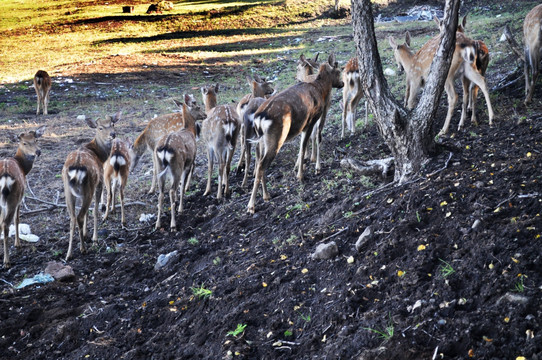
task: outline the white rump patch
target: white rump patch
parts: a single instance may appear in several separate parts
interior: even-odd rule
[[[258,117],[254,119],[254,127],[260,130],[259,132],[263,133],[267,133],[269,129],[273,122],[271,119],[267,119],[262,117]]]
[[[224,133],[228,135],[233,136],[233,133],[235,129],[234,124],[230,122],[231,123],[225,124],[223,125]]]
[[[9,176],[4,176],[0,178],[0,189],[6,188],[11,189],[12,186],[15,182],[15,180]]]
[[[70,180],[74,180],[79,184],[81,184],[84,180],[87,174],[86,170],[73,169],[75,170],[69,170],[68,175]]]
[[[126,161],[124,157],[120,155],[113,155],[110,159],[109,163],[110,161],[111,166],[115,166],[115,163],[119,165],[119,166],[123,166],[126,165]]]

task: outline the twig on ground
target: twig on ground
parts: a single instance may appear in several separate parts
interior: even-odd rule
[[[450,152],[449,156],[443,167],[427,175],[427,177],[431,177],[441,172],[447,168],[451,159],[453,155],[453,152]]]

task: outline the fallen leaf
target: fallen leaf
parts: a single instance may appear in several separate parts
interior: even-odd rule
[[[268,284],[266,282],[262,282],[262,285],[264,288],[267,287]]]
[[[304,274],[308,273],[308,269],[304,268],[304,270],[303,268],[301,272]]]
[[[399,270],[397,273],[397,274],[399,277],[403,277],[405,273],[404,271]]]
[[[355,261],[353,256],[351,256],[347,259],[347,263],[351,264],[355,262],[353,261]]]
[[[474,353],[473,349],[469,349],[468,354],[469,357],[474,357]]]
[[[286,260],[287,258],[287,256],[285,255],[280,255],[280,259],[282,260]]]
[[[426,246],[423,244],[422,244],[418,246],[417,251],[422,251],[426,249]]]
[[[448,203],[446,201],[442,201],[440,204],[441,208],[443,206],[446,206]]]

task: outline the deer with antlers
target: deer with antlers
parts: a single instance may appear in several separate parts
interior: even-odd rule
[[[50,77],[47,72],[42,70],[38,70],[35,75],[33,79],[34,86],[37,96],[37,106],[36,115],[39,115],[40,111],[40,104],[42,107],[44,116],[48,114],[47,108],[49,100],[49,95],[51,88],[52,82]]]
[[[62,177],[67,208],[70,219],[70,228],[69,245],[66,260],[71,259],[73,254],[73,239],[76,225],[79,231],[81,253],[86,253],[85,244],[87,233],[86,228],[89,208],[93,199],[95,203],[93,212],[94,222],[92,242],[97,244],[98,234],[98,205],[103,186],[103,166],[111,151],[111,141],[115,138],[114,125],[120,118],[120,112],[112,116],[107,116],[96,120],[86,119],[88,126],[96,130],[94,139],[76,150],[69,153],[62,169]],[[81,199],[81,209],[76,213],[76,199]]]
[[[203,141],[207,145],[208,175],[207,186],[204,195],[208,195],[211,191],[212,174],[215,157],[217,161],[219,169],[218,176],[218,186],[217,199],[221,199],[223,194],[229,195],[229,179],[230,167],[237,140],[238,134],[240,130],[240,121],[236,109],[233,105],[217,105],[217,99],[216,95],[219,89],[219,84],[202,87],[201,90],[204,101],[207,117],[202,123],[201,133]]]
[[[526,97],[524,102],[527,106],[532,100],[535,84],[539,75],[542,46],[542,3],[533,8],[526,16],[523,27],[525,43],[524,52],[525,60],[524,64],[525,86],[525,91]]]
[[[175,208],[176,194],[176,190],[179,189],[179,204],[177,212],[182,214],[184,194],[188,187],[195,164],[196,150],[196,123],[195,119],[191,114],[187,105],[183,103],[182,110],[183,108],[184,127],[161,138],[157,144],[154,153],[155,161],[158,165],[158,186],[159,190],[157,219],[155,227],[158,230],[161,226],[161,214],[163,203],[166,179],[169,179],[170,186],[169,190],[169,194],[171,206],[171,217],[170,228],[172,232],[176,230]]]
[[[121,208],[121,223],[123,227],[125,224],[124,199],[124,190],[126,186],[131,162],[135,155],[133,151],[133,147],[128,141],[115,138],[112,142],[109,158],[104,163],[103,168],[104,176],[105,192],[107,195],[107,201],[105,207],[104,222],[108,217],[109,213],[115,211],[115,194],[118,189]]]
[[[254,114],[260,105],[275,92],[271,82],[269,82],[257,75],[255,75],[253,79],[247,76],[246,78],[251,88],[251,93],[244,96],[237,105],[237,111],[241,124],[240,135],[241,133],[241,152],[237,166],[237,172],[239,173],[244,161],[244,175],[242,185],[243,188],[246,184],[251,161],[251,141],[254,137],[254,127],[253,122],[254,118]],[[258,147],[256,147],[256,156],[258,156]]]
[[[135,156],[131,165],[131,171],[136,167],[142,155],[149,149],[153,153],[158,140],[170,133],[184,128],[184,119],[182,109],[186,105],[190,114],[197,120],[201,120],[205,119],[206,115],[204,111],[198,103],[192,94],[184,94],[184,105],[180,102],[174,100],[175,104],[181,109],[181,112],[166,114],[157,117],[151,120],[137,138],[134,143],[133,149]],[[154,161],[153,155],[153,174],[151,186],[149,194],[154,193],[156,187],[157,165]],[[199,133],[199,128],[196,124],[198,131]]]
[[[27,133],[23,133],[18,136],[18,147],[15,155],[11,158],[0,160],[0,217],[1,233],[4,237],[3,242],[4,255],[3,264],[4,268],[9,268],[11,265],[9,257],[8,239],[9,233],[9,225],[14,221],[15,231],[15,247],[21,247],[19,232],[20,206],[25,190],[26,176],[32,168],[36,156],[40,156],[41,152],[37,140],[44,132],[46,126],[42,126],[35,131],[31,131]]]
[[[485,79],[480,73],[476,67],[475,63],[476,59],[476,51],[474,41],[466,36],[461,32],[457,32],[455,48],[452,61],[445,84],[445,89],[448,99],[448,111],[444,125],[438,135],[442,135],[447,133],[451,119],[458,97],[454,87],[454,79],[459,70],[463,69],[463,77],[481,88],[486,100],[489,116],[489,123],[491,126],[494,115]],[[424,84],[429,72],[433,58],[440,42],[440,36],[436,36],[430,40],[415,54],[410,47],[410,34],[407,32],[405,36],[405,43],[400,45],[396,43],[393,37],[389,36],[389,41],[394,51],[394,55],[400,71],[405,70],[407,83],[404,105],[410,109],[414,108],[417,94],[419,90]],[[459,129],[462,128],[465,117],[465,112],[468,101],[468,85],[467,90],[464,94],[463,112],[459,125]]]
[[[329,58],[327,63],[320,65],[318,76],[313,82],[303,82],[296,84],[266,100],[258,109],[254,116],[254,122],[255,130],[261,146],[261,154],[257,162],[255,179],[250,200],[247,207],[249,213],[254,213],[256,196],[260,182],[262,183],[263,197],[265,201],[270,199],[265,180],[265,172],[285,142],[301,133],[301,144],[298,158],[299,164],[297,176],[299,180],[303,181],[303,159],[310,134],[326,108],[326,102],[329,97],[333,88],[341,88],[344,84],[341,78],[341,72],[333,54]],[[319,146],[319,138],[316,145]]]

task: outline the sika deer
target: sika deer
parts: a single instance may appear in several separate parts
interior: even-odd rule
[[[35,90],[37,95],[37,108],[36,115],[39,115],[40,111],[40,103],[42,106],[44,116],[48,114],[47,108],[49,100],[49,95],[52,83],[49,75],[46,71],[38,70],[34,77],[33,81]]]
[[[251,144],[250,140],[254,137],[253,116],[259,105],[267,98],[273,94],[275,90],[270,82],[268,82],[256,75],[255,74],[254,80],[247,76],[247,81],[251,87],[251,94],[245,95],[237,105],[237,112],[241,121],[241,152],[237,166],[237,171],[239,174],[243,161],[245,161],[245,170],[242,186],[245,186],[248,176],[251,160]]]
[[[131,171],[136,167],[139,161],[140,157],[144,154],[147,149],[153,152],[159,139],[170,133],[181,129],[184,125],[184,119],[182,113],[172,113],[159,116],[151,120],[135,141],[133,149],[135,154],[135,157],[131,167]],[[193,95],[185,93],[184,98],[185,102],[188,107],[191,114],[196,120],[202,120],[206,117],[205,113],[197,103]],[[149,194],[154,193],[156,186],[157,165],[154,161],[153,155],[153,173],[151,187]],[[177,105],[182,109],[183,104],[174,100]]]
[[[316,162],[316,171],[317,175],[321,171],[320,150],[320,144],[322,140],[322,133],[331,101],[331,92],[329,92],[324,99],[324,107],[320,118],[314,127],[311,134],[312,150],[310,162]],[[317,60],[318,54],[314,60],[306,59],[302,56],[298,64],[297,78],[305,78],[305,82],[314,82],[318,75],[318,71],[312,74],[308,74],[310,68],[314,68],[312,62]],[[335,64],[335,55],[330,55],[327,63],[333,68]],[[307,64],[304,68],[306,72],[303,76],[300,75],[303,68],[300,64],[304,59]],[[300,162],[298,161],[303,161],[304,156],[295,163],[295,168],[299,168]]]
[[[217,199],[221,199],[223,192],[227,196],[229,193],[229,175],[231,162],[235,149],[237,138],[240,128],[240,122],[235,107],[231,105],[222,105],[216,106],[216,93],[218,90],[218,84],[214,86],[202,87],[201,89],[204,100],[207,117],[202,123],[202,137],[207,146],[208,170],[208,178],[206,190],[204,195],[208,195],[211,191],[211,180],[215,156],[217,160],[219,169]]]
[[[489,123],[491,126],[494,116],[485,79],[475,68],[476,53],[475,48],[474,41],[470,39],[460,32],[456,32],[456,43],[452,61],[445,84],[445,88],[448,98],[448,111],[444,125],[439,135],[446,134],[448,130],[449,125],[458,97],[454,87],[454,78],[457,72],[462,68],[464,77],[480,87],[485,97],[488,109],[489,117]],[[394,39],[390,36],[389,41],[394,51],[394,55],[400,70],[403,69],[406,71],[406,79],[407,81],[405,99],[405,106],[410,109],[414,108],[416,97],[419,90],[424,84],[429,72],[432,61],[440,41],[440,36],[437,36],[428,41],[417,53],[413,53],[410,47],[410,35],[407,33],[404,44],[400,45],[396,44]],[[464,124],[460,121],[459,128]]]
[[[362,98],[363,94],[359,72],[359,62],[357,57],[352,57],[347,63],[343,72],[343,81],[345,85],[343,88],[343,105],[341,138],[344,138],[346,126],[353,135],[355,132],[355,125],[356,109],[361,98]]]
[[[93,120],[87,119],[88,126],[96,130],[95,136],[93,140],[68,154],[62,172],[62,176],[67,207],[70,218],[70,230],[69,245],[66,260],[72,258],[73,249],[72,247],[75,228],[77,225],[79,232],[81,253],[85,253],[85,242],[87,235],[87,225],[88,211],[94,196],[95,204],[93,214],[94,218],[93,243],[97,244],[98,234],[98,205],[103,186],[103,165],[111,152],[111,140],[115,138],[114,125],[120,118],[120,112],[113,116],[108,116],[104,119]],[[77,215],[75,205],[77,197],[82,200],[81,209]]]
[[[111,210],[112,214],[115,210],[115,193],[118,188],[121,208],[121,224],[125,226],[124,197],[124,190],[127,182],[131,161],[134,157],[133,146],[127,141],[116,138],[112,142],[109,157],[103,166],[105,188],[107,195],[107,200],[105,213],[103,219],[105,222]]]
[[[300,82],[310,82],[316,80],[318,70],[320,65],[317,61],[319,54],[318,52],[314,58],[315,59],[306,58],[302,53],[297,63],[296,74],[296,80]]]
[[[533,8],[526,16],[523,27],[525,43],[524,53],[525,55],[524,69],[525,79],[525,91],[526,97],[524,102],[527,106],[532,100],[535,84],[539,75],[542,46],[542,3]]]
[[[10,267],[8,242],[9,226],[14,219],[15,230],[15,246],[20,247],[19,229],[20,205],[24,195],[26,180],[26,176],[32,168],[35,157],[41,154],[40,149],[36,141],[43,133],[45,126],[43,126],[34,131],[20,134],[18,138],[19,142],[18,148],[14,157],[0,160],[0,219],[1,233],[4,238],[3,242],[4,256],[3,264],[6,269]]]
[[[259,138],[262,153],[257,162],[255,179],[251,197],[248,206],[248,211],[254,214],[256,196],[260,182],[262,182],[263,196],[264,200],[269,200],[270,196],[267,191],[265,179],[265,173],[270,164],[284,143],[301,133],[301,144],[298,158],[299,164],[297,177],[301,182],[303,178],[303,159],[310,134],[326,108],[326,102],[329,97],[333,88],[340,88],[345,85],[341,79],[341,72],[335,60],[335,55],[331,55],[329,61],[333,66],[325,63],[320,66],[317,78],[312,82],[304,82],[296,84],[265,101],[258,109],[254,116],[254,122],[255,130]],[[321,144],[318,138],[317,147]]]
[[[183,109],[184,127],[163,137],[158,141],[154,153],[155,161],[158,165],[158,186],[159,190],[157,219],[155,229],[161,228],[161,214],[163,203],[166,178],[169,178],[170,182],[169,192],[171,207],[171,221],[170,225],[171,231],[176,231],[176,226],[175,211],[176,191],[179,187],[179,202],[178,213],[182,213],[184,193],[188,187],[195,164],[196,148],[196,128],[195,119],[191,114],[187,105],[183,104]]]

